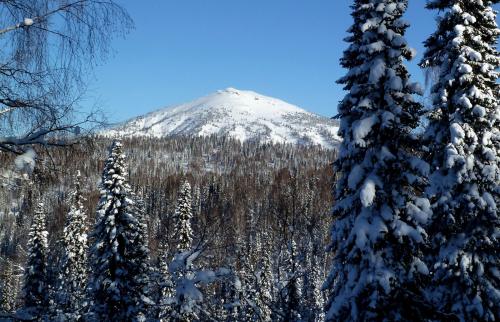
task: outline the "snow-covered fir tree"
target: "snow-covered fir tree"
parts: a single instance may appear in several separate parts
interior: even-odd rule
[[[324,277],[320,273],[321,271],[319,265],[321,264],[313,260],[311,274],[310,280],[311,278],[310,302],[311,302],[309,320],[316,322],[324,321],[325,317],[323,309],[324,307],[324,300],[323,295],[321,289],[323,283],[322,282]]]
[[[48,233],[46,229],[46,216],[44,203],[39,202],[35,209],[29,233],[28,249],[27,256],[27,262],[25,270],[23,290],[24,304],[24,309],[30,314],[37,316],[48,311],[49,299],[49,289],[47,271],[47,259],[48,245],[47,241]]]
[[[441,14],[436,32],[425,42],[426,50],[421,66],[437,71],[437,79],[431,90],[433,104],[429,114],[429,123],[425,137],[429,150],[429,161],[432,171],[428,195],[432,202],[434,215],[428,231],[432,238],[432,250],[429,260],[434,269],[433,278],[429,291],[429,298],[440,312],[456,315],[462,321],[497,321],[500,317],[500,276],[498,272],[500,241],[499,237],[500,225],[499,209],[500,183],[500,118],[498,72],[500,57],[496,48],[500,32],[496,22],[496,12],[491,8],[499,0],[432,0],[427,3],[428,9],[438,9]]]
[[[409,23],[401,19],[408,6],[408,0],[355,0],[352,7],[354,23],[349,30],[350,35],[345,40],[350,44],[341,60],[341,65],[349,71],[338,81],[348,93],[338,107],[341,122],[339,132],[343,139],[334,169],[339,175],[335,190],[334,221],[332,228],[330,249],[334,255],[331,271],[325,285],[329,297],[326,307],[326,320],[331,321],[389,321],[423,319],[422,281],[428,274],[428,269],[422,260],[421,245],[425,243],[426,234],[423,228],[431,214],[428,200],[416,197],[428,171],[428,165],[415,156],[419,145],[414,134],[414,129],[418,126],[422,108],[414,99],[414,94],[421,94],[420,85],[410,82],[408,71],[402,62],[413,57],[415,52],[408,46],[404,36]]]
[[[192,197],[192,205],[193,213],[195,217],[201,217],[202,199],[202,197],[200,187],[198,184],[193,190]]]
[[[258,317],[259,312],[256,306],[257,294],[255,287],[256,281],[254,273],[254,268],[249,262],[247,256],[242,259],[242,264],[240,270],[238,274],[242,284],[240,305],[239,312],[237,320],[239,321],[246,322],[255,321]]]
[[[123,321],[136,321],[144,319],[146,306],[150,304],[147,292],[149,265],[149,259],[147,242],[143,225],[140,221],[141,215],[137,214],[127,179],[127,172],[125,162],[125,156],[122,151],[122,144],[116,140],[111,147],[109,156],[105,163],[100,190],[101,194],[97,212],[97,220],[92,234],[91,263],[91,271],[89,284],[91,301],[90,318],[102,321],[118,320]]]
[[[295,240],[292,238],[284,252],[283,259],[285,277],[284,284],[281,291],[281,304],[282,316],[285,321],[301,321],[302,300],[301,299],[302,293],[301,276],[302,272],[298,260],[298,252]]]
[[[254,211],[251,207],[246,214],[246,221],[244,234],[245,238],[239,238],[238,244],[243,244],[247,246],[242,249],[240,247],[240,256],[239,261],[241,266],[238,274],[240,278],[242,286],[242,299],[240,304],[238,321],[255,321],[262,320],[262,311],[266,309],[266,305],[262,301],[259,293],[260,265],[260,259],[259,252],[261,249],[261,243],[260,236],[256,235],[255,219],[255,215]],[[239,237],[242,233],[237,233]]]
[[[231,246],[230,257],[230,263],[228,263],[230,270],[233,274],[229,282],[225,285],[223,294],[225,302],[224,306],[227,311],[227,317],[229,321],[236,321],[241,317],[244,303],[245,305],[243,283],[238,268],[242,258],[241,241],[241,237],[239,234],[235,234],[236,237],[234,242]]]
[[[158,316],[161,320],[166,319],[170,317],[171,311],[171,307],[170,302],[174,295],[173,284],[171,274],[169,270],[170,256],[169,250],[166,242],[163,239],[160,243],[159,251],[160,253],[158,261],[159,287],[159,293],[158,304],[159,308],[158,312]]]
[[[259,239],[262,240],[260,252],[260,267],[258,275],[258,287],[257,289],[258,293],[257,306],[259,310],[260,321],[272,321],[272,312],[271,308],[274,302],[273,291],[274,287],[273,282],[274,284],[271,259],[271,244],[267,234],[262,234],[264,235]]]
[[[5,265],[5,270],[2,277],[2,291],[0,299],[0,311],[11,312],[15,310],[15,300],[16,298],[14,280],[12,263],[8,260]]]
[[[324,314],[323,310],[324,306],[324,301],[321,289],[324,278],[321,274],[319,257],[317,252],[314,247],[312,237],[308,241],[307,251],[305,255],[306,258],[305,263],[305,267],[303,276],[304,282],[303,281],[304,288],[305,310],[306,314],[302,314],[307,317],[307,321],[324,321]]]
[[[176,208],[174,216],[175,224],[174,239],[176,242],[177,252],[182,252],[190,250],[192,245],[193,237],[193,233],[191,224],[192,216],[192,208],[191,187],[187,179],[182,185],[179,192],[178,197]]]
[[[187,179],[181,186],[178,194],[178,198],[174,215],[174,229],[172,238],[175,242],[176,249],[174,257],[168,268],[173,287],[175,291],[171,298],[163,298],[161,302],[170,304],[168,319],[180,321],[192,321],[199,318],[200,308],[200,304],[203,298],[202,294],[195,284],[195,280],[196,270],[192,263],[198,258],[200,252],[194,249],[192,244],[193,240],[193,233],[191,224],[192,216],[192,208],[191,187]]]
[[[70,195],[71,201],[69,212],[68,212],[62,238],[63,251],[58,279],[58,289],[56,295],[57,309],[66,314],[68,319],[77,319],[81,312],[78,312],[83,302],[86,288],[88,269],[87,255],[88,249],[86,227],[86,221],[87,217],[83,204],[83,198],[81,188],[81,176],[79,171],[76,172],[74,184],[74,189]]]

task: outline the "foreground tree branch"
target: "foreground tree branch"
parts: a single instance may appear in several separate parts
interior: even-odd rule
[[[81,101],[85,97],[88,78],[94,66],[107,57],[112,39],[116,36],[123,36],[133,27],[133,23],[127,12],[112,0],[74,0],[70,1],[42,0],[10,0],[0,2],[0,15],[5,26],[0,31],[0,41],[3,49],[0,53],[0,151],[16,153],[21,153],[33,145],[63,146],[69,143],[64,139],[69,134],[78,133],[81,128],[89,129],[89,124],[99,121],[96,112],[82,113]]]

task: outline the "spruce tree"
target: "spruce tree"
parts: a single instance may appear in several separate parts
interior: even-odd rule
[[[439,311],[455,315],[462,321],[492,321],[500,319],[500,277],[498,273],[500,241],[499,236],[500,226],[499,209],[500,183],[500,129],[499,86],[497,82],[500,59],[496,46],[500,32],[496,22],[496,12],[491,8],[499,0],[432,0],[426,5],[430,9],[438,9],[441,13],[436,32],[425,42],[426,50],[421,67],[437,70],[437,80],[431,90],[433,104],[429,114],[429,123],[426,134],[429,150],[429,161],[432,171],[430,186],[427,193],[432,202],[434,214],[428,231],[432,238],[432,251],[428,260],[434,268],[433,279],[429,289],[429,297]]]
[[[271,257],[271,244],[268,236],[264,233],[261,254],[261,264],[259,278],[259,284],[260,288],[258,290],[259,296],[258,303],[260,310],[260,317],[261,321],[267,322],[272,320],[272,312],[271,308],[274,302],[273,291],[274,287],[273,283],[274,283],[272,268]]]
[[[81,176],[79,171],[77,171],[74,183],[74,189],[71,195],[71,203],[63,232],[63,251],[60,270],[59,269],[57,299],[58,309],[67,314],[71,315],[72,319],[76,318],[83,302],[86,288],[88,269],[87,255],[88,249],[86,227],[86,214],[83,205],[84,200],[81,189]]]
[[[300,279],[301,269],[297,259],[298,257],[298,253],[295,241],[292,239],[289,243],[288,247],[285,251],[284,260],[286,279],[284,287],[282,291],[282,310],[285,321],[300,321],[302,318],[301,313],[302,305],[301,307],[302,289]]]
[[[305,273],[303,274],[304,280],[303,284],[304,286],[304,294],[305,308],[307,312],[307,321],[324,321],[324,316],[323,308],[324,306],[324,301],[321,290],[321,286],[324,278],[321,275],[320,262],[319,255],[313,245],[312,236],[308,243],[305,264]]]
[[[172,278],[171,273],[169,270],[169,251],[166,243],[163,239],[160,243],[159,252],[160,252],[158,262],[159,284],[159,296],[158,303],[159,307],[158,314],[160,319],[165,319],[169,317],[172,312],[170,302],[174,296],[174,292]]]
[[[177,251],[182,252],[190,250],[192,245],[193,237],[193,232],[191,227],[192,213],[192,208],[191,187],[187,179],[182,185],[179,192],[178,197],[176,208],[174,216],[175,220],[175,233],[174,239],[176,242]]]
[[[256,315],[255,319],[259,321],[271,321],[271,315],[272,313],[270,307],[272,304],[272,276],[269,251],[268,249],[269,243],[267,239],[267,235],[264,234],[255,236],[255,263],[253,270],[254,284],[252,294],[252,301]]]
[[[335,190],[334,221],[332,228],[330,249],[334,254],[332,268],[325,285],[329,294],[326,317],[327,321],[394,321],[408,319],[423,319],[422,285],[429,271],[422,259],[422,247],[427,239],[424,227],[430,215],[430,206],[428,200],[417,197],[428,171],[428,165],[417,157],[418,140],[413,130],[418,126],[422,108],[414,99],[414,94],[421,94],[420,85],[411,82],[404,61],[413,58],[414,52],[408,45],[404,36],[409,24],[401,19],[408,6],[408,0],[355,0],[352,7],[354,22],[346,39],[349,45],[341,60],[341,65],[348,70],[347,75],[338,81],[348,93],[338,106],[341,121],[339,133],[343,139],[335,166],[338,177]]]
[[[238,321],[246,322],[255,321],[259,317],[259,312],[256,301],[257,301],[257,292],[255,288],[255,273],[253,265],[249,261],[247,256],[241,259],[242,262],[240,270],[238,274],[240,278],[242,285],[242,299],[240,302],[240,308],[239,312]]]
[[[203,298],[195,283],[194,279],[196,272],[193,262],[198,257],[199,253],[193,249],[193,232],[191,227],[192,213],[192,208],[191,187],[187,179],[181,186],[178,194],[178,198],[174,215],[174,230],[172,238],[175,242],[176,250],[173,260],[168,267],[172,283],[175,293],[170,302],[171,306],[169,309],[170,319],[178,321],[192,321],[199,319],[200,309],[200,304]],[[164,297],[163,301],[168,300]]]
[[[109,156],[105,163],[100,190],[101,195],[98,207],[96,223],[92,235],[90,288],[90,297],[93,302],[90,310],[91,318],[103,321],[135,321],[144,319],[145,309],[150,302],[147,296],[147,290],[149,267],[149,259],[147,241],[144,237],[145,232],[143,223],[138,219],[143,217],[138,213],[133,201],[130,187],[127,180],[127,174],[125,162],[125,156],[122,151],[122,144],[116,140],[111,147]]]
[[[311,295],[310,320],[316,322],[324,321],[325,317],[323,310],[324,304],[324,300],[323,295],[321,290],[322,284],[322,276],[320,273],[320,269],[318,261],[313,261],[313,264],[311,274],[311,282],[312,280],[311,288],[312,286]]]
[[[29,233],[27,262],[25,271],[23,291],[24,301],[24,307],[26,311],[33,315],[38,316],[48,310],[49,300],[49,291],[47,271],[47,259],[48,245],[47,241],[48,233],[46,229],[46,216],[43,202],[39,202],[36,207]]]
[[[2,292],[0,300],[0,310],[6,312],[11,312],[15,310],[15,298],[16,298],[13,272],[12,263],[8,260],[6,264],[5,270],[2,277]]]

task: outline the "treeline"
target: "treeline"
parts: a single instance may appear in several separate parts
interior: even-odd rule
[[[162,320],[322,320],[323,295],[320,288],[327,271],[328,260],[324,251],[330,219],[332,175],[331,165],[336,153],[318,148],[244,143],[224,138],[207,138],[133,139],[124,141],[123,146],[114,144],[115,151],[108,155],[109,140],[93,137],[83,144],[67,149],[37,152],[39,159],[34,166],[28,154],[12,159],[4,155],[2,208],[0,221],[2,310],[6,315],[21,314],[66,320],[89,319],[102,320],[111,315],[127,320],[141,319]],[[121,249],[118,243],[106,250],[98,248],[118,235],[123,232],[122,245],[137,245],[135,249]],[[116,220],[121,216],[131,221],[125,224]],[[117,259],[121,259],[111,267],[101,268]],[[114,182],[117,173],[124,178]],[[110,294],[110,285],[117,288]],[[111,182],[120,186],[106,186]],[[118,262],[126,268],[117,268]]]

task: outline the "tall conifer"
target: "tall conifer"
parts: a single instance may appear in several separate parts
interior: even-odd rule
[[[429,124],[426,134],[429,150],[429,162],[432,166],[431,185],[427,192],[432,202],[434,214],[428,231],[432,238],[432,251],[429,260],[435,271],[428,295],[438,310],[458,316],[461,321],[492,321],[500,319],[500,276],[498,272],[500,241],[499,199],[500,195],[500,118],[498,72],[500,57],[496,48],[499,32],[496,21],[496,12],[491,8],[499,0],[428,0],[427,8],[440,10],[437,31],[425,42],[426,50],[421,67],[437,70],[437,81],[431,89],[433,106],[429,114]]]
[[[97,221],[92,234],[90,291],[92,303],[90,312],[93,318],[102,321],[136,321],[143,320],[145,315],[145,308],[149,303],[147,296],[147,288],[149,268],[149,259],[147,241],[144,237],[144,223],[139,222],[143,215],[137,213],[127,179],[127,174],[121,142],[115,141],[112,146],[102,175],[101,194],[97,212]]]
[[[70,208],[66,218],[66,222],[63,232],[63,246],[62,263],[59,271],[58,282],[57,300],[58,308],[67,314],[75,314],[81,307],[86,289],[88,270],[87,254],[88,250],[86,227],[86,213],[83,204],[83,198],[81,188],[81,176],[79,171],[77,171],[74,183],[74,189],[70,196],[71,200]]]
[[[47,241],[48,233],[46,229],[46,215],[43,202],[39,202],[36,207],[29,233],[28,250],[28,257],[25,271],[23,291],[24,295],[24,308],[31,314],[38,316],[48,311],[49,299],[49,291],[47,271],[47,261],[48,243]]]
[[[335,190],[334,221],[331,233],[331,249],[334,253],[333,267],[325,285],[329,294],[326,319],[330,321],[344,321],[348,320],[365,321],[413,319],[423,318],[421,301],[423,280],[428,273],[428,269],[422,260],[421,248],[426,238],[424,227],[430,215],[430,206],[428,200],[418,197],[428,170],[428,165],[418,158],[416,149],[419,145],[413,129],[418,126],[422,108],[414,99],[414,94],[421,94],[421,87],[409,81],[410,76],[403,62],[414,57],[414,52],[408,45],[404,36],[408,25],[402,18],[408,6],[408,0],[355,0],[352,7],[354,22],[346,39],[349,45],[341,60],[342,66],[348,70],[347,75],[338,81],[348,93],[339,105],[339,113],[341,120],[339,132],[343,139],[335,168],[339,176]]]

